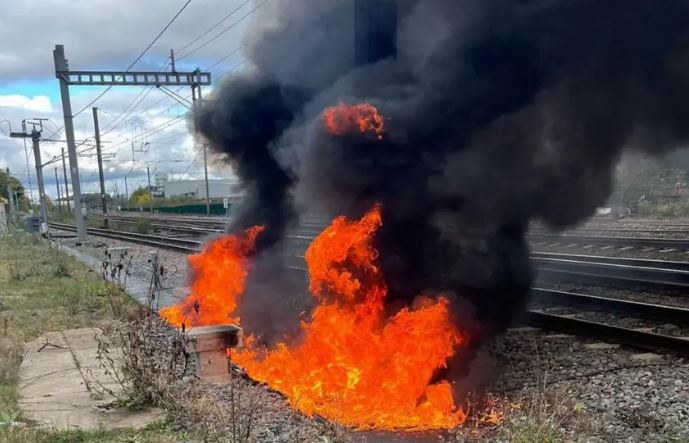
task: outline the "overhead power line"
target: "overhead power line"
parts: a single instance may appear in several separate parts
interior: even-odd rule
[[[155,88],[152,85],[151,87],[142,89],[141,93],[126,107],[120,112],[102,132],[101,136],[103,137],[111,132],[116,128],[122,124],[127,121],[127,119]]]
[[[180,53],[204,37],[223,23],[252,0],[246,0],[240,5],[234,9],[226,15],[219,21],[215,24],[181,48],[175,52]]]
[[[184,5],[180,8],[174,16],[156,36],[125,70],[125,73],[129,72],[132,67],[137,63],[160,38],[175,21],[182,13],[191,2],[193,0],[187,0]],[[93,100],[73,115],[73,118],[77,116],[97,102],[101,98],[114,86],[110,85]]]
[[[223,57],[212,65],[206,69],[206,71],[210,71],[217,66],[238,52],[244,47],[240,46],[230,53]]]
[[[104,128],[102,135],[106,135],[116,127],[127,121],[127,119],[141,104],[154,88],[152,85],[151,87],[142,89],[142,91]],[[169,57],[159,70],[164,72],[171,63],[171,60]],[[127,113],[123,118],[122,116],[126,111]]]
[[[265,0],[257,6],[252,9],[247,13],[239,19],[208,40],[204,43],[182,55],[176,58],[178,61],[188,57],[190,55],[205,47],[209,44],[216,40],[230,30],[240,23],[252,14],[257,10],[261,8],[268,1]]]

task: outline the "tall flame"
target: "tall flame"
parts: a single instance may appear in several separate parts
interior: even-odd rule
[[[431,383],[433,376],[465,341],[465,337],[450,323],[448,299],[422,299],[415,309],[405,309],[390,317],[384,315],[383,304],[387,291],[380,269],[376,266],[377,251],[372,247],[372,237],[382,224],[380,208],[376,206],[360,220],[352,222],[342,217],[337,218],[309,247],[306,257],[311,278],[310,288],[318,304],[310,320],[302,323],[303,342],[293,347],[283,343],[268,351],[258,350],[251,346],[234,356],[236,362],[243,367],[253,379],[263,382],[287,396],[293,406],[308,415],[316,414],[349,426],[362,429],[414,429],[451,428],[463,422],[467,416],[454,402],[451,385],[446,381]]]
[[[466,413],[456,404],[449,381],[431,381],[458,348],[466,343],[466,337],[451,323],[448,300],[442,297],[436,300],[421,298],[413,309],[406,308],[389,317],[383,310],[388,287],[376,262],[378,253],[372,244],[374,235],[382,225],[381,209],[377,205],[356,222],[340,216],[311,244],[306,254],[310,278],[310,289],[317,305],[309,320],[302,322],[302,340],[296,345],[281,343],[270,349],[260,348],[250,336],[246,342],[246,348],[233,353],[232,357],[253,379],[267,384],[287,397],[292,406],[310,416],[316,414],[345,425],[360,429],[421,430],[454,427],[466,421]],[[187,323],[205,325],[230,322],[246,279],[247,259],[261,228],[252,228],[243,239],[231,236],[213,242],[200,254],[191,258],[190,263],[197,276],[192,295],[179,306],[164,310],[161,314],[171,323],[179,326],[186,319]]]
[[[384,132],[384,118],[373,105],[366,103],[352,105],[340,104],[326,109],[323,115],[323,121],[328,132],[334,135],[342,136],[357,131],[361,133],[371,133],[376,135],[378,139],[382,139]]]
[[[246,231],[244,237],[229,235],[209,242],[201,253],[188,257],[188,263],[194,277],[190,295],[181,304],[160,310],[161,317],[171,324],[179,327],[183,325],[190,326],[207,326],[228,323],[238,323],[239,319],[233,316],[236,309],[238,298],[244,291],[248,265],[248,257],[254,250],[257,237],[265,228],[257,226]]]

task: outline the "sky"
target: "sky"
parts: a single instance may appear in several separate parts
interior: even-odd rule
[[[9,130],[20,131],[23,119],[45,118],[41,148],[42,164],[50,162],[66,147],[63,120],[58,81],[55,77],[52,52],[56,44],[64,44],[70,70],[124,70],[138,57],[188,0],[92,0],[87,2],[71,0],[23,0],[3,3],[0,19],[0,168],[9,167],[12,174],[37,196],[34,158],[27,139],[27,151],[23,140],[8,138]],[[126,175],[130,194],[134,188],[146,185],[146,167],[150,168],[152,179],[157,175],[168,175],[173,179],[203,179],[203,158],[195,144],[186,118],[187,108],[155,87],[118,86],[111,89],[91,106],[98,106],[102,141],[107,192],[124,194],[124,179]],[[170,49],[176,50],[177,71],[210,70],[215,84],[223,78],[246,68],[241,49],[242,39],[258,15],[265,0],[191,0],[182,13],[133,67],[134,72],[168,70]],[[93,116],[89,103],[106,89],[101,86],[71,86],[70,90],[77,144],[84,142],[78,149],[84,153],[78,158],[83,192],[99,192],[97,162],[95,158]],[[55,166],[62,186],[62,160],[44,166],[46,192],[52,198],[56,197]],[[226,178],[232,176],[231,168],[216,159],[209,159],[210,178]],[[178,92],[183,98],[191,95],[191,90],[185,87]]]

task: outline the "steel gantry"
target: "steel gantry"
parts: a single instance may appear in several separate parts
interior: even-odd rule
[[[67,143],[72,185],[72,191],[74,202],[74,213],[78,239],[81,243],[86,240],[86,232],[83,215],[81,208],[81,199],[78,161],[74,134],[73,119],[69,89],[70,85],[93,86],[121,86],[155,86],[161,88],[169,86],[190,86],[195,95],[201,86],[207,86],[211,84],[211,72],[203,72],[198,69],[191,72],[175,72],[174,63],[172,72],[136,72],[127,70],[121,71],[70,71],[65,54],[64,45],[58,44],[53,51],[56,78],[59,80],[64,118],[64,127]]]

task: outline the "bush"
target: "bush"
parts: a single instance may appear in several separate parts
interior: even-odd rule
[[[689,216],[689,201],[681,200],[682,201],[655,203],[649,202],[641,202],[639,205],[639,215],[648,217],[659,218],[670,218],[685,217]]]

